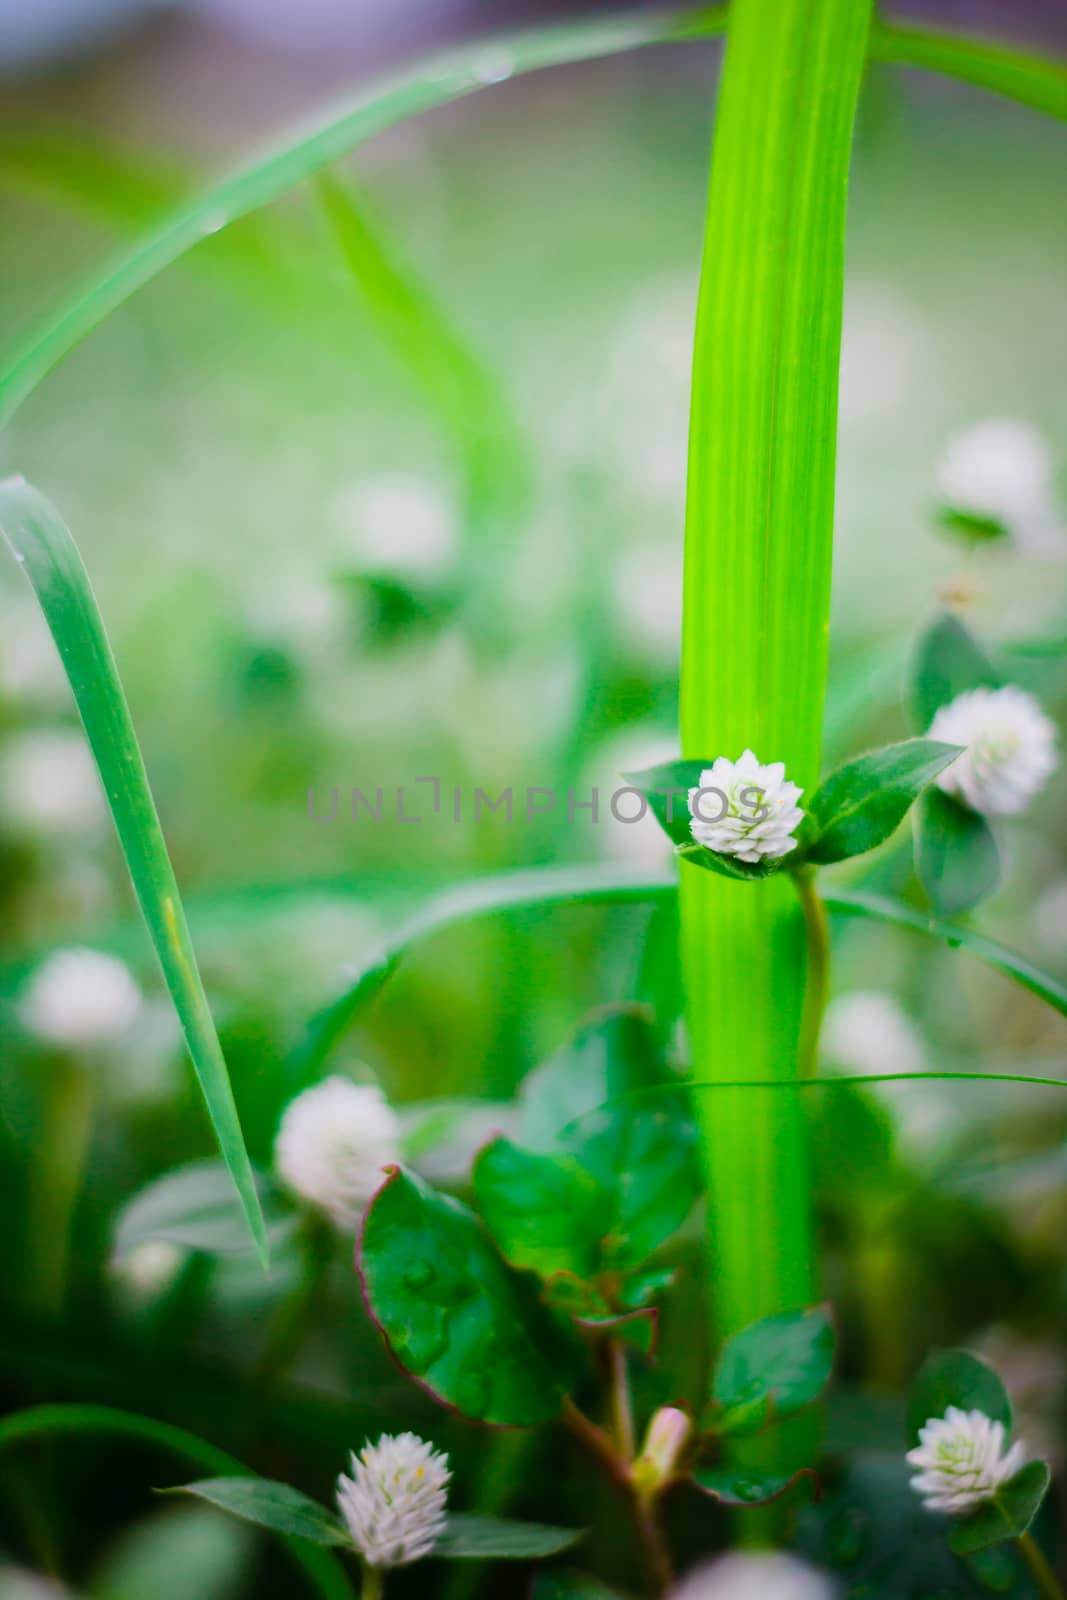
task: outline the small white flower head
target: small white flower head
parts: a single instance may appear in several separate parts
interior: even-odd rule
[[[966,1411],[950,1406],[943,1417],[931,1419],[919,1430],[920,1445],[907,1453],[907,1462],[920,1471],[909,1481],[928,1509],[952,1515],[967,1514],[995,1495],[1000,1486],[1016,1475],[1028,1459],[1021,1441],[1006,1449],[1004,1426],[979,1410]]]
[[[975,811],[987,814],[1020,814],[1057,766],[1056,728],[1031,695],[1013,685],[995,689],[982,687],[966,691],[936,712],[928,732],[931,738],[967,748],[935,779],[941,790],[959,797]]]
[[[106,815],[102,786],[84,735],[73,729],[39,729],[21,734],[10,742],[0,755],[0,807],[7,819],[30,831],[56,834],[71,834],[96,828]]]
[[[921,1070],[923,1063],[922,1041],[914,1024],[892,995],[881,991],[857,991],[837,996],[827,1009],[822,1031],[822,1054],[837,1066],[862,1074],[914,1073]]]
[[[91,949],[74,947],[53,952],[35,970],[20,996],[18,1010],[23,1025],[44,1042],[66,1049],[85,1050],[115,1042],[128,1031],[141,1006],[141,993],[126,964],[113,956]]]
[[[380,1184],[383,1167],[400,1160],[400,1129],[397,1117],[379,1089],[334,1075],[302,1093],[285,1110],[275,1140],[274,1161],[281,1178],[298,1197],[326,1213],[340,1231],[352,1231],[358,1226],[366,1205]]]
[[[832,1600],[837,1590],[831,1579],[798,1558],[783,1552],[736,1552],[698,1567],[670,1592],[670,1600]]]
[[[333,499],[328,514],[333,526],[336,546],[342,556],[356,559],[364,570],[405,581],[434,579],[447,569],[454,556],[458,535],[455,510],[447,494],[432,480],[408,473],[383,473],[360,480],[340,491]]]
[[[700,786],[688,790],[692,837],[709,849],[751,863],[784,855],[798,844],[794,834],[805,813],[796,804],[803,791],[785,778],[784,762],[761,765],[752,751],[747,749],[736,763],[721,756],[701,774]]]
[[[1053,551],[1062,542],[1051,491],[1052,472],[1048,449],[1040,433],[1027,423],[1010,419],[986,420],[949,439],[937,473],[938,491],[951,510],[1000,523],[1023,548],[1035,554]]]
[[[385,1569],[412,1563],[431,1553],[445,1527],[447,1488],[450,1477],[447,1454],[434,1451],[430,1444],[409,1432],[396,1436],[382,1435],[378,1441],[351,1455],[351,1476],[341,1473],[336,1486],[340,1510],[356,1547],[372,1568]]]

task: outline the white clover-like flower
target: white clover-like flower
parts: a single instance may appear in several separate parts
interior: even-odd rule
[[[722,756],[702,772],[699,786],[688,790],[692,837],[709,849],[749,863],[782,856],[798,844],[794,834],[805,813],[796,804],[803,791],[785,777],[784,762],[761,765],[752,751],[747,748],[736,763]]]
[[[73,729],[39,729],[20,734],[0,753],[0,809],[10,821],[33,831],[68,834],[94,828],[106,815],[102,786],[84,735]]]
[[[1033,554],[1050,553],[1061,545],[1062,539],[1052,495],[1052,467],[1046,443],[1040,433],[1029,424],[1013,419],[990,419],[950,438],[938,467],[937,482],[940,495],[952,510],[1001,523],[1022,548]]]
[[[1021,1441],[1006,1449],[1004,1425],[978,1410],[967,1412],[950,1405],[943,1417],[930,1419],[919,1432],[920,1445],[907,1453],[907,1462],[920,1470],[909,1482],[928,1509],[951,1515],[966,1514],[994,1496],[1001,1485],[1016,1475],[1028,1459]]]
[[[433,481],[414,474],[386,472],[362,479],[342,489],[334,498],[327,512],[333,527],[335,543],[341,555],[355,558],[367,571],[404,580],[437,578],[452,562],[458,538],[456,512],[448,495]]]
[[[851,1071],[864,1074],[912,1073],[921,1070],[923,1062],[922,1042],[915,1025],[892,995],[882,991],[857,990],[836,997],[828,1007],[822,1029],[822,1052],[828,1060]]]
[[[697,1567],[675,1588],[671,1590],[669,1600],[831,1600],[838,1591],[833,1581],[823,1573],[797,1558],[784,1552],[736,1552]]]
[[[18,1009],[22,1024],[44,1042],[67,1049],[88,1049],[117,1041],[131,1026],[141,1005],[141,993],[127,966],[120,959],[92,949],[74,947],[55,951],[37,967],[20,995]]]
[[[380,1184],[383,1167],[400,1160],[400,1127],[396,1115],[377,1086],[359,1085],[336,1075],[301,1093],[285,1110],[275,1140],[274,1161],[281,1178],[296,1195],[326,1213],[342,1232],[356,1229],[371,1197]]]
[[[351,1455],[351,1475],[341,1474],[336,1485],[339,1508],[356,1547],[372,1568],[386,1569],[415,1562],[431,1553],[445,1527],[447,1490],[450,1477],[447,1454],[436,1452],[429,1443],[409,1432],[396,1436],[382,1435],[378,1441]]]
[[[942,791],[958,796],[977,812],[989,814],[1020,814],[1058,765],[1055,726],[1030,694],[1011,685],[995,689],[982,687],[964,692],[935,713],[928,737],[967,748],[935,779]]]

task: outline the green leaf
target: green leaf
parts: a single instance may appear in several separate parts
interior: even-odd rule
[[[204,1469],[219,1474],[255,1477],[240,1461],[201,1438],[170,1423],[105,1406],[86,1404],[53,1404],[29,1408],[0,1418],[0,1454],[28,1440],[82,1434],[132,1438],[175,1453]],[[294,1561],[308,1574],[324,1600],[355,1600],[354,1592],[343,1567],[332,1552],[308,1546],[306,1542],[285,1540]]]
[[[941,527],[971,545],[981,545],[1005,539],[1009,533],[1006,524],[999,520],[950,507],[943,507],[939,513],[937,520]]]
[[[897,901],[855,890],[830,889],[822,896],[827,908],[844,915],[866,917],[917,932],[938,940],[953,948],[963,948],[983,962],[1037,996],[1062,1015],[1067,1015],[1067,986],[1017,953],[965,926],[944,921]]]
[[[1018,1538],[1029,1530],[1046,1496],[1050,1481],[1049,1467],[1042,1461],[1032,1461],[1022,1468],[1018,1474],[999,1489],[996,1499],[953,1527],[949,1535],[949,1546],[959,1556],[972,1555],[1006,1540]]]
[[[472,1175],[479,1212],[505,1259],[515,1266],[531,1268],[545,1277],[562,1272],[584,1279],[596,1275],[600,1260],[600,1241],[609,1224],[605,1193],[573,1155],[530,1152],[502,1137],[490,1142],[477,1156]]]
[[[536,1279],[516,1273],[501,1260],[483,1226],[469,1209],[398,1168],[393,1170],[366,1213],[358,1256],[367,1306],[399,1364],[438,1399],[468,1417],[496,1424],[528,1425],[557,1416],[579,1369],[581,1352],[562,1319],[539,1301]]]
[[[637,1009],[626,1009],[595,1018],[578,1030],[577,1034],[525,1077],[519,1089],[520,1139],[525,1146],[548,1151],[556,1150],[582,1128],[584,1121],[608,1103],[648,1094],[651,1100],[658,1089],[677,1088],[680,1080],[666,1064],[662,1044],[649,1017]],[[663,1094],[661,1103],[677,1105],[677,1095]]]
[[[713,1382],[713,1409],[709,1419],[716,1432],[724,1434],[746,1434],[758,1432],[769,1422],[789,1415],[816,1399],[829,1379],[834,1355],[834,1330],[826,1307],[814,1307],[807,1310],[788,1312],[765,1318],[733,1335],[723,1346],[716,1365]]]
[[[449,1559],[509,1559],[532,1560],[546,1558],[572,1547],[583,1537],[583,1531],[543,1524],[452,1512],[448,1517],[445,1529],[432,1554]]]
[[[876,19],[872,26],[869,45],[871,59],[941,73],[975,85],[1062,120],[1067,120],[1067,70],[1059,61],[1050,61],[996,44],[944,32],[902,26]]]
[[[931,788],[922,797],[918,811],[915,839],[916,865],[920,879],[935,909],[941,914],[952,915],[971,908],[995,889],[1000,874],[1000,857],[996,838],[985,818],[950,795]]]
[[[886,841],[900,823],[919,794],[961,752],[961,747],[924,739],[914,739],[882,748],[851,761],[824,780],[810,802],[810,809],[820,830],[816,841],[804,851],[805,858],[822,866],[861,854]]]
[[[351,1546],[351,1540],[346,1528],[338,1516],[287,1484],[265,1479],[242,1477],[219,1477],[183,1484],[165,1492],[186,1494],[205,1501],[239,1518],[284,1535],[327,1546]]]
[[[623,1600],[618,1591],[608,1588],[597,1580],[581,1573],[567,1571],[561,1572],[553,1570],[538,1572],[535,1576],[530,1600]]]
[[[951,1405],[965,1411],[978,1410],[1002,1424],[1010,1436],[1013,1421],[1010,1400],[998,1375],[979,1359],[962,1350],[934,1351],[924,1363],[914,1382],[909,1399],[907,1415],[907,1435],[910,1447],[918,1443],[920,1430],[929,1420],[943,1417]]]
[[[629,1309],[641,1309],[646,1307],[673,1285],[678,1275],[678,1270],[675,1266],[674,1267],[654,1268],[627,1277],[623,1284],[620,1294],[621,1303]]]
[[[642,1266],[649,1256],[682,1225],[699,1196],[700,1184],[694,1129],[669,1108],[637,1109],[611,1106],[587,1118],[570,1142],[585,1167],[598,1182],[608,1201],[610,1225],[600,1243],[605,1270],[625,1271]]]
[[[133,1196],[117,1215],[115,1233],[115,1251],[120,1257],[148,1239],[166,1240],[190,1250],[219,1255],[241,1254],[250,1250],[249,1234],[226,1167],[219,1161],[192,1162],[152,1181]],[[268,1239],[272,1245],[291,1230],[296,1218],[264,1178],[256,1176],[257,1191],[265,1210]]]
[[[86,570],[70,533],[49,502],[20,478],[0,482],[0,528],[35,592],[62,659],[105,791],[133,886],[183,1030],[224,1161],[229,1169],[261,1262],[266,1266],[268,1251],[265,1225],[223,1055],[199,974],[178,889],[119,676]]]
[[[916,725],[922,733],[928,729],[937,710],[964,692],[981,686],[998,687],[1000,680],[994,668],[966,627],[953,612],[941,612],[921,635],[915,661],[913,684],[913,706]]]
[[[692,1475],[692,1482],[701,1490],[728,1507],[740,1508],[767,1504],[779,1499],[792,1489],[805,1482],[810,1482],[816,1499],[819,1494],[819,1478],[813,1468],[801,1468],[789,1476],[722,1465],[697,1469]]]

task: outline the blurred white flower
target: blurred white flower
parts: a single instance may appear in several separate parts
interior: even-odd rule
[[[822,1030],[822,1054],[836,1065],[861,1074],[913,1073],[922,1070],[923,1051],[921,1038],[914,1024],[893,996],[884,991],[851,991],[837,996],[827,1008]]]
[[[175,1243],[160,1239],[147,1239],[124,1253],[115,1257],[110,1266],[111,1277],[117,1289],[131,1300],[141,1303],[151,1303],[172,1283],[187,1257],[187,1253]]]
[[[947,507],[972,516],[988,518],[1003,525],[1021,547],[1031,554],[1053,553],[1063,547],[1063,536],[1052,495],[1052,469],[1047,446],[1040,433],[1027,423],[1011,419],[986,420],[949,439],[937,471],[938,490]]]
[[[386,1569],[414,1562],[431,1553],[444,1529],[449,1478],[448,1456],[410,1432],[398,1436],[382,1435],[377,1443],[351,1455],[351,1476],[340,1474],[336,1487],[340,1510],[356,1547],[373,1568]]]
[[[75,729],[38,729],[15,736],[0,753],[0,811],[7,821],[27,830],[71,835],[98,827],[107,814],[102,786],[84,734]]]
[[[116,1041],[130,1028],[141,1005],[141,993],[126,964],[115,957],[93,949],[74,947],[54,951],[36,968],[22,992],[18,1007],[21,1021],[28,1030],[50,1044],[74,1050],[87,1049]]]
[[[803,791],[785,778],[784,762],[761,765],[753,752],[747,748],[736,763],[722,756],[701,774],[700,785],[689,790],[689,805],[692,816],[691,831],[695,840],[712,850],[751,863],[782,856],[795,847],[797,840],[792,836],[805,814],[796,804]]]
[[[0,1568],[0,1600],[67,1600],[71,1592],[52,1579],[40,1574],[5,1565]]]
[[[840,412],[843,424],[893,416],[916,388],[924,355],[929,359],[931,329],[919,308],[888,283],[852,278],[845,294],[840,373]]]
[[[356,560],[363,571],[405,580],[435,578],[449,567],[457,544],[457,520],[452,502],[433,481],[414,474],[384,473],[352,483],[334,496],[327,511],[338,555]]]
[[[930,1419],[919,1432],[920,1445],[907,1453],[906,1461],[920,1471],[909,1481],[928,1509],[952,1515],[966,1514],[994,1496],[999,1487],[1018,1472],[1028,1458],[1020,1441],[1005,1452],[1005,1427],[978,1410],[967,1412],[951,1405],[942,1418]]]
[[[640,542],[618,550],[612,579],[615,602],[628,642],[635,644],[651,662],[676,665],[680,656],[682,609],[682,554],[680,540],[666,543]]]
[[[594,787],[599,791],[600,813],[597,831],[607,855],[636,869],[652,869],[668,865],[671,858],[671,844],[649,809],[637,820],[622,822],[610,810],[612,796],[624,785],[623,773],[641,771],[677,758],[677,735],[652,724],[642,724],[626,729],[599,745],[582,774],[582,796],[588,799]],[[634,796],[623,796],[616,805],[619,815],[637,818],[637,802]]]
[[[18,601],[4,606],[0,624],[0,694],[14,701],[49,709],[57,709],[69,705],[70,692],[59,653],[36,603]]]
[[[935,780],[941,789],[962,799],[976,811],[988,814],[1020,814],[1058,765],[1055,727],[1031,695],[1013,685],[997,689],[977,688],[963,693],[937,711],[928,731],[931,738],[967,747]]]
[[[784,1552],[736,1552],[703,1565],[691,1572],[678,1586],[671,1590],[669,1600],[833,1600],[836,1588],[831,1579],[799,1559]]]
[[[381,1181],[382,1167],[400,1160],[400,1129],[398,1119],[378,1088],[333,1076],[303,1092],[285,1109],[275,1140],[274,1161],[281,1178],[296,1195],[326,1213],[342,1232],[357,1228],[365,1208]]]

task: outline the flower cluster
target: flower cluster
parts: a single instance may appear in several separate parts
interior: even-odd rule
[[[384,1435],[374,1444],[351,1456],[351,1475],[340,1474],[337,1485],[338,1504],[355,1546],[372,1568],[386,1569],[415,1562],[432,1552],[444,1528],[449,1471],[447,1454],[436,1452],[429,1444],[410,1432],[396,1436]]]
[[[950,438],[938,468],[938,490],[948,508],[964,515],[990,519],[1002,527],[1025,553],[1036,555],[1052,555],[1062,549],[1062,535],[1052,493],[1052,465],[1044,438],[1031,425],[1013,419],[990,419]]]
[[[400,1159],[399,1122],[379,1089],[334,1075],[302,1093],[285,1109],[274,1144],[275,1167],[285,1184],[300,1198],[325,1213],[341,1231],[355,1230],[371,1197],[379,1185],[384,1167]]]
[[[929,730],[929,738],[967,747],[935,780],[942,790],[958,796],[976,811],[987,814],[1017,814],[1022,812],[1057,765],[1055,725],[1046,717],[1032,696],[1015,686],[978,688],[964,692],[936,712]]]
[[[830,1579],[798,1558],[783,1552],[736,1552],[698,1567],[676,1588],[671,1591],[670,1600],[832,1600],[836,1590]]]
[[[700,785],[688,791],[692,835],[697,842],[713,851],[750,863],[781,857],[794,848],[799,841],[793,836],[805,813],[796,805],[803,791],[785,777],[784,762],[761,765],[753,752],[747,748],[736,763],[722,756],[701,774]]]
[[[920,1445],[907,1454],[909,1464],[919,1469],[910,1486],[921,1495],[926,1508],[950,1515],[966,1514],[994,1496],[1001,1485],[1016,1475],[1027,1459],[1021,1441],[1006,1450],[1005,1427],[978,1410],[967,1412],[950,1405],[943,1417],[930,1419],[919,1432]]]

